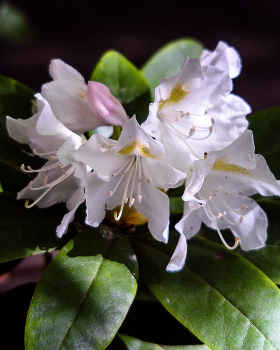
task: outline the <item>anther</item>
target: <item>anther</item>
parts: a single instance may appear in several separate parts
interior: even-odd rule
[[[207,156],[207,152],[204,152],[204,158],[205,160]]]
[[[238,194],[240,194],[241,196],[242,192],[241,189],[240,191],[239,189]]]
[[[208,112],[207,109],[206,111],[205,109],[205,116]]]
[[[31,170],[32,170],[31,166],[27,166],[28,169]]]
[[[111,195],[112,197],[113,191],[109,191],[108,194],[111,198]]]
[[[63,168],[62,173],[65,174],[66,174],[66,172]]]
[[[194,125],[190,130],[189,135],[190,137],[194,135],[196,128]]]
[[[147,182],[150,183],[150,178],[147,178]]]
[[[128,198],[125,198],[124,203],[127,203],[128,202]]]
[[[247,213],[249,209],[248,205],[247,207],[246,205],[245,212],[246,213]]]
[[[139,195],[136,200],[140,203],[141,203],[142,199],[142,195]]]
[[[117,173],[112,173],[113,178],[116,174]]]
[[[130,207],[134,204],[135,200],[134,198],[131,198],[129,202],[129,207]]]
[[[211,200],[212,198],[212,196],[209,196],[207,199],[207,201]]]
[[[23,170],[25,170],[25,165],[23,163],[21,166],[21,170],[25,171]]]
[[[243,221],[243,216],[241,216],[239,220],[239,223],[240,225]]]
[[[37,154],[37,153],[36,149],[33,149],[33,152],[36,156]]]

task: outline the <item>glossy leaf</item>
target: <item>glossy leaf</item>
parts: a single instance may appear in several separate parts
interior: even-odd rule
[[[109,51],[103,55],[94,70],[91,76],[91,80],[101,82],[110,88],[110,92],[122,103],[129,117],[131,117],[136,114],[138,121],[143,121],[147,116],[149,103],[151,102],[150,92],[148,83],[142,74],[134,65],[118,52],[114,51]]]
[[[132,337],[140,339],[144,341],[159,344],[171,344],[175,345],[186,344],[200,344],[201,342],[185,327],[172,316],[153,295],[153,299],[147,300],[137,300],[137,295],[119,331]],[[141,278],[139,278],[138,289],[141,285]]]
[[[182,271],[174,273],[166,272],[165,269],[175,246],[172,236],[171,243],[167,246],[149,238],[138,241],[133,241],[139,264],[140,272],[150,289],[167,310],[206,344],[214,350],[223,349],[231,350],[242,349],[280,349],[280,291],[259,269],[236,253],[230,251],[218,244],[200,237],[195,237],[188,241],[188,252],[187,263]]]
[[[55,259],[50,263],[36,289],[29,311],[26,327],[26,350],[40,349],[44,350],[67,349],[105,349],[115,335],[127,313],[136,293],[138,270],[135,254],[129,242],[124,235],[105,226],[101,226],[96,229],[85,229],[64,247]]]
[[[8,134],[6,127],[6,117],[7,115],[13,118],[18,119],[18,118],[25,119],[31,117],[32,113],[31,109],[34,92],[33,90],[14,80],[0,75],[0,179],[2,186],[5,191],[20,191],[33,177],[32,175],[22,172],[20,166],[24,163],[35,168],[37,164],[42,164],[38,157],[36,157],[32,154],[29,154],[25,151],[30,151],[29,147],[21,144],[13,140]]]
[[[277,179],[280,179],[280,164],[279,160],[280,156],[280,136],[279,132],[280,126],[280,107],[263,110],[250,114],[247,118],[249,121],[249,127],[253,132],[255,144],[256,152],[258,154],[262,154],[265,158],[271,170]]]
[[[128,336],[124,334],[119,333],[118,335],[122,340],[125,343],[127,350],[209,350],[210,348],[206,345],[182,345],[172,346],[160,345],[152,343],[150,343]]]
[[[144,76],[147,80],[150,85],[152,100],[155,96],[155,88],[159,85],[161,80],[165,77],[170,75],[174,75],[178,73],[183,63],[186,56],[189,56],[195,58],[199,58],[202,52],[203,48],[202,44],[195,40],[188,38],[184,38],[172,42],[164,46],[154,54],[142,68],[142,72]]]
[[[184,202],[181,197],[171,197],[169,198],[170,202],[170,215],[183,214],[184,208]]]
[[[74,226],[69,227],[67,234],[60,239],[56,238],[56,228],[60,223],[63,216],[67,211],[64,204],[56,205],[46,209],[42,209],[35,207],[28,209],[25,208],[24,201],[16,201],[16,193],[2,192],[0,196],[0,262],[8,261],[27,256],[36,254],[47,251],[51,251],[63,246],[75,232]]]

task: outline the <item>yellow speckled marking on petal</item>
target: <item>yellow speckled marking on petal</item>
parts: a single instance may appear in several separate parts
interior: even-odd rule
[[[170,93],[168,98],[166,100],[162,100],[158,102],[158,106],[160,111],[166,104],[168,106],[176,104],[189,94],[190,94],[191,91],[186,91],[182,88],[185,88],[184,84],[178,82],[172,89]]]
[[[164,154],[160,153],[157,155],[156,156],[152,155],[150,148],[147,144],[141,141],[140,139],[136,138],[135,140],[128,144],[119,151],[118,154],[131,155],[129,154],[135,153],[135,150],[137,147],[139,152],[142,156],[147,157],[153,159],[163,159],[163,155]]]
[[[222,158],[215,161],[212,167],[212,170],[222,171],[231,172],[236,172],[244,174],[250,174],[249,170],[240,166],[239,166],[232,164],[231,164],[226,161],[227,157],[226,156]]]

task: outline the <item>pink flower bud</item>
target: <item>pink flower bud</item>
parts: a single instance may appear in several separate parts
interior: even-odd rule
[[[111,125],[122,126],[128,119],[128,118],[124,109],[120,102],[110,93],[110,89],[102,83],[92,81],[88,81],[88,102],[91,109],[96,116],[98,118],[103,121],[107,124]]]

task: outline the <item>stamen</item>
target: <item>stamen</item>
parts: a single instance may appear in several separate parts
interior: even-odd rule
[[[67,164],[63,166],[62,166],[60,162],[56,162],[58,163],[55,163],[51,165],[43,167],[40,169],[35,170],[33,169],[29,166],[28,167],[27,166],[28,170],[25,169],[25,165],[23,163],[21,166],[21,170],[25,171],[26,172],[36,172],[38,173],[46,171],[53,169],[57,167],[61,167],[60,168],[68,166],[70,164]]]
[[[57,152],[57,151],[58,150],[49,152],[43,153],[38,153],[36,149],[33,149],[33,152],[35,155],[42,156],[53,154]]]
[[[73,167],[72,165],[64,174],[52,182],[50,183],[46,183],[45,185],[46,176],[44,180],[43,179],[44,186],[39,187],[35,188],[32,187],[31,189],[36,191],[37,190],[45,189],[47,187],[53,188],[54,186],[58,184],[62,181],[64,180],[72,174],[74,173],[75,169],[74,165]]]
[[[116,221],[119,221],[121,217],[123,210],[124,206],[127,193],[128,188],[132,174],[133,174],[133,169],[131,168],[128,176],[130,177],[128,178],[124,193],[121,206],[119,214],[117,216],[117,212],[114,212],[114,217]],[[132,159],[134,160],[134,156]]]
[[[130,158],[120,170],[119,168],[119,171],[115,174],[117,175],[124,167],[125,166],[128,164],[127,168],[126,169],[120,178],[115,187],[113,190],[114,191],[110,191],[108,192],[112,194],[109,196],[112,196],[115,192],[120,183],[124,177],[127,173],[127,172],[131,166],[135,158],[136,157],[131,157],[131,160]]]
[[[235,249],[238,246],[239,240],[240,239],[235,237],[235,242],[233,246],[232,247],[227,244],[222,235],[220,231],[216,222],[214,222],[215,225],[220,238],[222,242],[226,247],[227,248],[231,250]]]
[[[26,200],[25,203],[25,207],[29,209],[30,208],[31,208],[39,202],[52,188],[51,186],[50,188],[49,188],[36,200],[30,205],[29,204],[29,200]]]

